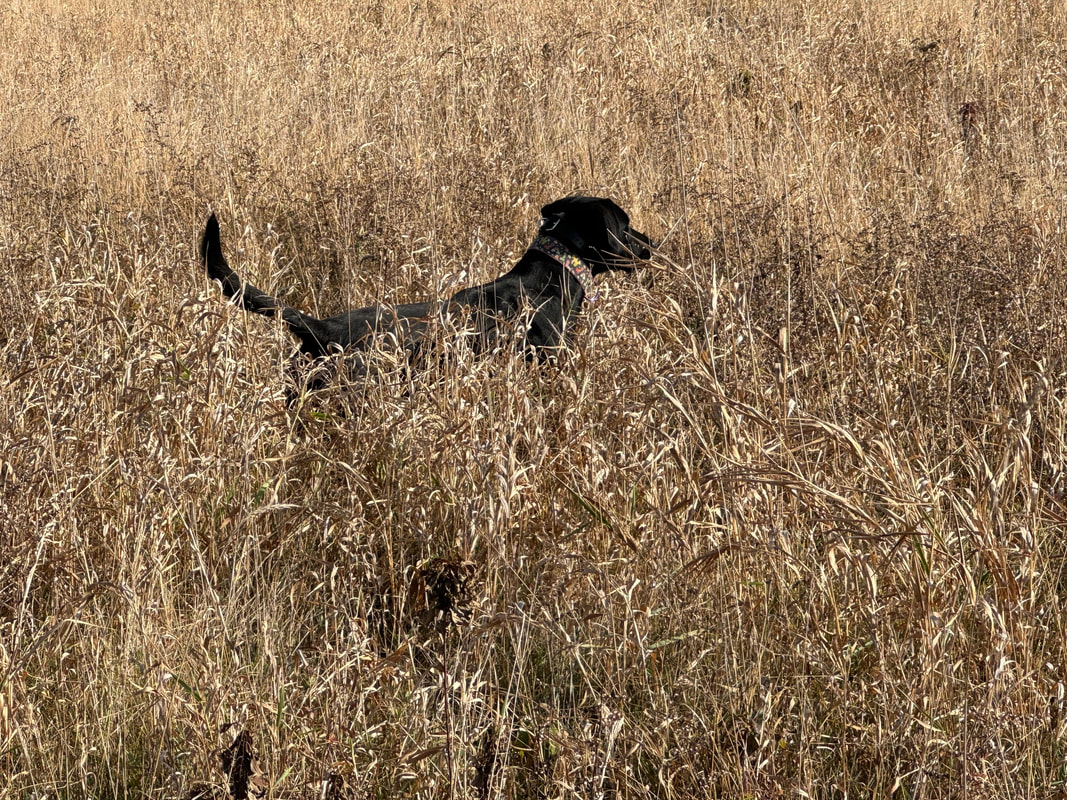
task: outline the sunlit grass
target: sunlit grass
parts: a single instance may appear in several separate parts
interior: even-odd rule
[[[297,10],[237,0],[209,4],[17,3],[0,15],[0,304],[0,797],[187,797],[197,784],[225,793],[218,755],[243,730],[252,736],[256,776],[274,797],[1044,797],[1064,792],[1064,582],[1067,290],[1063,201],[1067,152],[1067,11],[1062,2],[1006,7],[955,3],[667,3],[583,8],[504,3],[328,3]],[[524,252],[542,205],[573,191],[613,196],[663,247],[645,270],[605,278],[568,351],[547,364],[454,352],[440,368],[413,372],[386,350],[371,381],[338,383],[286,406],[290,337],[273,322],[230,307],[195,262],[196,239],[210,210],[218,213],[232,264],[260,286],[313,313],[436,296],[497,276]]]

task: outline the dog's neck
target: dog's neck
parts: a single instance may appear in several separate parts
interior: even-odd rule
[[[548,256],[563,266],[581,285],[587,300],[592,301],[596,296],[596,289],[593,279],[593,273],[591,267],[570,251],[559,241],[549,234],[539,233],[531,244],[529,249],[534,250]]]

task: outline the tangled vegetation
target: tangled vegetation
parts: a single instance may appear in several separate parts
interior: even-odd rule
[[[1063,797],[1065,786],[1067,391],[1067,8],[1062,0],[1028,3],[694,0],[592,5],[452,0],[295,3],[16,1],[0,13],[0,308],[0,798],[382,797],[627,798]],[[384,354],[373,380],[340,382],[289,407],[284,400],[292,341],[280,327],[227,304],[196,262],[196,240],[210,210],[221,217],[233,266],[261,287],[315,313],[437,296],[495,277],[524,252],[542,204],[577,191],[614,197],[663,246],[644,270],[604,278],[569,351],[540,366],[502,353],[483,361],[458,353],[441,369],[411,371]]]

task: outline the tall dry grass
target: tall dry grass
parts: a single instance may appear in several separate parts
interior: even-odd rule
[[[275,6],[262,3],[14,2],[0,21],[0,573],[0,799],[225,796],[219,756],[240,731],[251,735],[256,781],[274,797],[1062,797],[1065,787],[1065,456],[1067,445],[1065,167],[1067,144],[1067,10],[1062,2],[684,2],[580,8],[520,0]],[[412,374],[387,362],[373,381],[333,387],[289,410],[284,403],[287,334],[226,304],[195,263],[195,241],[209,209],[219,212],[233,263],[257,283],[312,311],[431,296],[498,275],[525,249],[541,204],[575,191],[613,195],[664,247],[640,275],[605,278],[570,351],[548,365],[457,356],[446,370]]]

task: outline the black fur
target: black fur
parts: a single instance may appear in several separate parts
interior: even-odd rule
[[[279,314],[300,342],[300,351],[316,359],[335,351],[365,348],[376,334],[393,334],[406,347],[413,351],[435,317],[467,322],[477,348],[483,348],[497,338],[499,325],[529,309],[529,323],[520,340],[539,355],[562,344],[565,333],[584,300],[584,289],[576,277],[552,257],[531,248],[510,271],[489,283],[461,290],[444,302],[369,306],[320,320],[286,305],[242,280],[229,266],[222,252],[219,225],[214,213],[209,218],[200,244],[200,255],[209,276],[221,283],[224,294],[249,311],[270,316]],[[647,236],[631,228],[627,214],[610,199],[576,196],[556,201],[542,208],[541,232],[551,236],[588,265],[594,275],[613,270],[632,271],[634,259],[649,259],[651,242]]]

